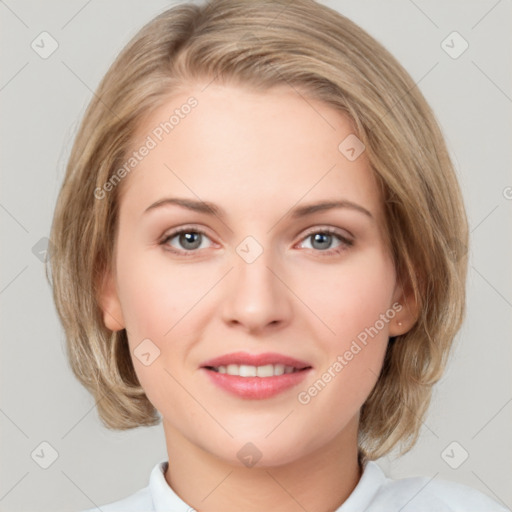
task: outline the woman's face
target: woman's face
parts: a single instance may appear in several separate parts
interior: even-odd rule
[[[123,181],[115,256],[115,274],[102,295],[105,323],[111,330],[127,329],[134,368],[149,399],[162,415],[166,436],[189,443],[224,460],[240,465],[247,453],[261,458],[259,465],[281,465],[339,441],[356,444],[358,412],[377,381],[389,337],[407,331],[406,309],[395,304],[403,298],[385,242],[383,209],[379,192],[364,152],[347,119],[327,104],[304,97],[286,85],[259,94],[239,87],[211,84],[203,90],[198,86],[176,95],[152,114],[140,129],[135,144],[137,164]]]

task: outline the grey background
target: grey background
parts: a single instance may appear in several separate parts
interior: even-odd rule
[[[0,272],[1,329],[0,478],[0,511],[78,510],[120,499],[147,485],[150,469],[158,462],[167,458],[162,427],[141,428],[126,432],[111,432],[101,427],[92,397],[75,381],[65,359],[64,340],[40,259],[41,239],[48,236],[54,206],[76,129],[96,86],[121,48],[146,21],[173,4],[165,1],[89,0],[54,0],[45,2],[0,0],[0,43],[2,64],[0,82],[2,168],[0,206],[2,253]],[[510,53],[512,10],[510,1],[343,0],[323,2],[354,20],[388,48],[408,70],[435,111],[444,132],[460,178],[471,226],[470,267],[468,282],[468,313],[444,378],[438,385],[417,446],[401,459],[391,455],[378,461],[391,478],[420,475],[457,481],[476,488],[512,507],[511,371],[512,241],[511,109],[512,105]],[[470,46],[457,60],[449,56],[440,44],[452,31],[458,31]],[[44,60],[30,46],[42,31],[48,31],[60,46],[51,56]],[[30,456],[46,440],[59,454],[48,470],[39,466],[51,451],[43,448],[44,456]],[[469,458],[455,470],[447,464],[459,463],[466,450]]]

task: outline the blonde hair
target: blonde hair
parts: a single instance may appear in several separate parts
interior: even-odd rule
[[[419,317],[408,333],[390,339],[382,371],[375,386],[361,410],[359,448],[364,459],[375,459],[387,453],[400,442],[403,454],[415,444],[431,395],[432,387],[442,375],[452,342],[464,319],[467,264],[468,228],[461,192],[443,137],[433,114],[413,80],[392,55],[362,29],[336,11],[310,0],[274,1],[213,0],[204,5],[182,4],[167,10],[143,27],[121,52],[101,82],[87,110],[73,146],[57,204],[50,237],[53,244],[49,260],[55,304],[67,337],[67,352],[74,375],[96,397],[99,416],[106,427],[120,430],[159,423],[160,418],[142,389],[133,368],[125,330],[113,333],[105,327],[98,299],[102,279],[112,266],[120,186],[98,200],[94,192],[108,182],[126,159],[127,152],[143,119],[163,103],[177,89],[198,80],[218,80],[265,91],[276,85],[288,85],[345,113],[351,120],[383,193],[388,242],[399,278],[410,287],[419,306]]]

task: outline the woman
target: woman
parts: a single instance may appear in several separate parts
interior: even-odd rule
[[[483,494],[459,484],[421,478],[391,481],[373,461],[399,444],[404,452],[413,447],[435,383],[441,377],[453,338],[461,325],[465,308],[468,228],[460,190],[440,131],[431,111],[409,75],[385,49],[348,19],[313,1],[218,1],[200,6],[185,4],[169,9],[145,26],[121,53],[98,88],[77,136],[56,210],[51,239],[56,247],[50,259],[56,304],[66,330],[72,371],[96,398],[101,419],[108,428],[128,429],[163,422],[168,458],[154,467],[148,487],[123,500],[103,506],[101,510],[153,510],[248,511],[505,510]]]

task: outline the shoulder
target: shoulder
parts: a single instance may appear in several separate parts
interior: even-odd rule
[[[81,511],[82,512],[154,512],[158,510],[188,511],[192,510],[173,490],[167,483],[165,479],[165,472],[168,466],[168,461],[161,461],[154,466],[151,472],[148,486],[121,500]]]
[[[80,512],[136,512],[149,512],[154,511],[153,503],[149,487],[141,489],[133,494],[120,500],[85,510]]]
[[[136,512],[149,512],[154,511],[153,503],[149,489],[149,487],[146,487],[129,496],[118,501],[113,502],[96,507],[81,511],[82,512]]]
[[[151,512],[155,511],[151,490],[149,485],[122,499],[117,501],[99,505],[95,507],[80,511],[81,512]]]
[[[368,512],[373,512],[394,508],[403,512],[429,512],[434,510],[438,512],[509,512],[506,508],[483,493],[466,485],[441,479],[425,477],[413,477],[394,480],[386,477],[378,465],[374,462],[370,462],[373,471],[383,473],[379,485],[368,507]]]

